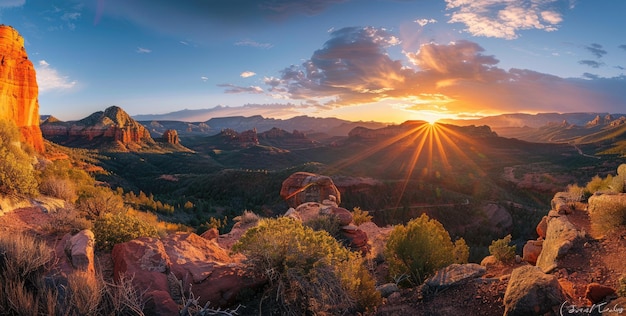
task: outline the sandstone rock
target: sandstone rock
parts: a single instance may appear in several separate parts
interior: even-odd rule
[[[569,202],[570,200],[568,193],[564,192],[557,192],[551,201],[551,206],[552,210],[556,210],[559,214],[568,214],[572,213],[574,209],[571,203]]]
[[[499,262],[493,255],[489,255],[482,259],[481,263],[480,264],[481,266],[488,267],[494,266],[500,263]]]
[[[209,229],[200,235],[201,237],[206,239],[209,240],[217,240],[217,239],[219,236],[219,232],[216,228],[212,228],[210,229]]]
[[[585,298],[589,300],[593,304],[599,303],[603,301],[608,297],[616,295],[616,291],[612,288],[598,283],[591,283],[587,285],[585,294]]]
[[[513,222],[512,217],[509,212],[505,208],[501,206],[496,204],[491,203],[483,206],[483,211],[486,217],[486,222],[492,226],[492,231],[501,233],[508,232],[512,228]]]
[[[532,265],[535,265],[540,254],[541,254],[543,242],[542,240],[530,240],[524,245],[523,250],[523,255],[522,259]]]
[[[346,238],[347,245],[351,250],[356,251],[360,251],[365,256],[371,250],[371,246],[368,243],[368,237],[366,233],[353,225],[350,225],[342,227],[341,232],[343,237]]]
[[[575,244],[581,240],[580,234],[573,224],[568,220],[567,216],[560,216],[558,217],[552,217],[548,218],[546,237],[547,238],[543,241],[541,254],[538,256],[536,264],[543,271],[547,273],[559,267],[558,260],[564,256]]]
[[[339,206],[340,202],[340,193],[330,177],[306,172],[296,172],[283,181],[280,193],[280,196],[287,202],[289,206],[294,208],[306,202],[321,202],[329,198],[331,195],[335,197],[335,201]]]
[[[65,246],[65,251],[71,259],[71,263],[74,268],[81,271],[90,273],[95,275],[94,254],[95,239],[94,234],[91,230],[83,230],[78,233],[67,240]]]
[[[164,316],[179,315],[179,311],[180,309],[178,305],[172,298],[169,292],[164,291],[160,290],[156,290],[145,293],[144,298],[146,301],[144,308],[144,314],[147,315],[160,316]]]
[[[179,144],[180,141],[179,138],[177,130],[169,129],[164,132],[162,137],[163,141],[164,141],[170,144]]]
[[[14,122],[20,130],[23,142],[30,144],[39,152],[44,152],[44,144],[39,122],[38,88],[34,66],[28,58],[24,45],[24,40],[14,28],[4,25],[0,25],[0,118]]]
[[[382,297],[386,298],[393,294],[394,293],[399,292],[399,288],[397,284],[393,283],[387,283],[382,285],[381,285],[376,288],[377,291],[380,292]]]
[[[344,208],[340,207],[331,207],[331,214],[336,217],[339,221],[339,226],[344,226],[348,225],[352,222],[353,218],[353,216],[351,212]]]
[[[523,266],[513,270],[504,296],[505,316],[513,316],[542,315],[551,312],[558,315],[558,309],[567,299],[557,279],[554,275],[549,275],[542,272],[539,268],[531,266]]]
[[[115,279],[123,277],[132,278],[132,283],[140,292],[147,291],[169,291],[169,284],[167,279],[167,275],[170,270],[171,263],[162,242],[158,238],[145,237],[141,237],[134,240],[127,242],[114,245],[111,255],[114,266],[113,270]]]
[[[541,220],[538,225],[537,224],[536,231],[537,233],[540,238],[544,239],[546,238],[547,228],[547,224],[548,218],[547,216],[543,216]]]
[[[452,264],[444,268],[439,270],[431,277],[426,280],[425,283],[431,290],[436,289],[442,289],[460,284],[467,281],[481,276],[485,274],[486,268],[481,265],[473,263],[469,263],[467,264]]]

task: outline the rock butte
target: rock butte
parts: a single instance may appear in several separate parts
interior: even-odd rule
[[[36,79],[36,73],[33,64],[28,58],[24,45],[24,40],[14,28],[4,25],[0,25],[0,119],[5,119],[14,122],[21,132],[22,137],[22,141],[31,145],[39,152],[44,152],[44,146],[43,139],[39,124],[38,87]]]

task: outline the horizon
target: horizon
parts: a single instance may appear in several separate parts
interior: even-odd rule
[[[118,105],[132,116],[165,114],[182,110],[208,110],[220,108],[231,116],[254,116],[282,119],[305,115],[312,117],[333,117],[351,121],[368,121],[398,123],[409,120],[468,119],[511,113],[583,113],[587,112],[618,113],[626,106],[626,42],[617,34],[626,24],[619,14],[626,9],[626,2],[616,0],[596,1],[545,0],[539,1],[476,1],[469,3],[452,0],[430,1],[289,1],[211,2],[193,1],[183,4],[173,4],[167,1],[139,1],[131,3],[113,0],[89,2],[66,0],[53,4],[41,0],[0,2],[0,23],[14,27],[25,39],[25,48],[37,71],[40,113],[54,116],[65,121],[78,120],[112,105]]]

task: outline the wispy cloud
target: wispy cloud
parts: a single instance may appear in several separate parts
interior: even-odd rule
[[[622,44],[624,45],[620,45],[617,47],[625,50],[626,50],[626,44]]]
[[[71,89],[76,86],[77,82],[71,80],[66,76],[61,75],[55,68],[51,67],[49,63],[44,60],[40,60],[36,67],[36,76],[39,89],[40,92],[45,92],[57,90],[67,90]]]
[[[604,63],[592,60],[583,60],[579,61],[579,64],[585,65],[589,66],[593,68],[598,68],[604,65]]]
[[[136,52],[140,54],[145,54],[153,52],[151,51],[153,50],[141,47],[137,47]]]
[[[418,19],[414,21],[414,22],[423,27],[424,26],[428,24],[435,23],[438,21],[434,19]]]
[[[19,7],[24,5],[26,1],[24,0],[3,0],[1,1],[0,2],[0,9],[4,8],[15,7]]]
[[[559,4],[565,0],[519,0],[515,1],[503,0],[475,0],[471,1],[463,0],[446,0],[447,4],[446,9],[452,11],[450,18],[449,23],[462,23],[466,25],[466,31],[475,36],[496,37],[496,38],[513,39],[517,38],[519,30],[537,29],[547,31],[552,31],[556,30],[563,19],[563,15],[554,8]]]
[[[273,47],[274,46],[270,43],[263,43],[255,41],[248,39],[244,39],[246,40],[239,41],[234,44],[237,46],[247,46],[252,47],[265,49],[269,49]]]
[[[240,76],[243,78],[248,78],[256,75],[256,73],[251,71],[245,71],[240,74]]]
[[[209,78],[205,76],[201,76],[200,79],[204,82],[208,81]]]
[[[232,94],[247,93],[260,94],[264,93],[264,91],[261,87],[257,86],[252,86],[244,87],[231,84],[219,84],[216,86],[226,88],[224,91],[225,93]]]
[[[602,58],[603,56],[607,54],[607,51],[603,49],[603,46],[599,44],[595,43],[593,43],[588,46],[585,46],[585,49],[592,53],[592,54],[598,58]]]
[[[65,22],[67,26],[70,30],[75,30],[76,26],[74,23],[77,20],[81,17],[81,13],[79,12],[66,12],[61,16],[61,20]]]

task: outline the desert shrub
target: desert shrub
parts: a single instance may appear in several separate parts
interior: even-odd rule
[[[69,202],[75,202],[77,198],[76,188],[75,183],[68,179],[53,178],[49,178],[44,180],[40,183],[39,188],[40,193],[54,197],[62,199]]]
[[[594,197],[593,202],[589,203],[589,207],[588,210],[590,218],[592,232],[597,235],[601,235],[605,233],[609,233],[626,224],[626,203],[624,203],[624,199],[617,195],[602,195]]]
[[[354,207],[352,213],[353,219],[353,223],[358,226],[364,223],[369,222],[371,221],[373,217],[371,215],[370,216],[368,211],[365,211],[358,207]]]
[[[65,208],[61,208],[49,213],[50,219],[48,223],[43,228],[46,232],[63,234],[68,233],[75,233],[82,230],[92,228],[92,222],[88,220],[72,207],[67,207]]]
[[[458,255],[460,259],[468,260],[465,257],[465,251],[469,256],[469,248],[462,242],[458,242],[457,249],[451,240],[450,236],[441,223],[434,219],[430,219],[426,214],[422,214],[419,218],[412,219],[405,225],[397,225],[391,232],[385,247],[384,254],[389,266],[391,275],[406,275],[410,276],[409,281],[419,285],[430,275],[438,269],[446,266],[455,262],[455,256]]]
[[[585,189],[588,193],[587,194],[591,195],[599,191],[610,191],[610,186],[613,180],[613,179],[612,175],[607,175],[607,177],[603,179],[598,175],[596,175],[587,183]]]
[[[585,188],[581,187],[576,184],[571,184],[567,186],[566,190],[568,201],[569,202],[581,202],[585,197]]]
[[[97,249],[108,251],[112,249],[115,244],[126,242],[139,237],[159,237],[158,229],[153,224],[142,220],[133,215],[133,213],[128,211],[113,213],[107,213],[98,218],[94,221],[93,230],[95,236]]]
[[[611,189],[615,192],[617,193],[621,193],[625,192],[626,180],[626,164],[621,164],[617,169],[617,174],[613,179],[610,185]]]
[[[516,251],[516,245],[510,246],[512,238],[510,234],[501,239],[494,240],[489,247],[489,251],[490,255],[494,256],[497,261],[504,262],[510,262],[515,259]]]
[[[85,193],[82,191],[93,189],[95,181],[88,173],[80,168],[73,166],[70,160],[63,159],[46,163],[41,167],[39,168],[40,176],[40,190],[52,189],[52,192],[42,192],[42,193],[54,196],[57,189],[53,186],[64,185],[70,183],[73,185],[67,188],[58,188],[62,190],[73,189],[74,196],[72,196],[73,200],[70,201],[74,203],[77,197]],[[45,187],[49,185],[53,185],[52,188]],[[58,180],[61,183],[53,183]],[[56,197],[65,198],[62,196],[58,196]]]
[[[110,189],[103,187],[93,187],[89,190],[87,190],[77,199],[77,207],[79,211],[83,212],[85,217],[91,220],[97,219],[105,214],[122,212],[127,210],[122,197],[116,194]]]
[[[259,221],[260,217],[256,214],[253,212],[245,209],[241,216],[236,216],[236,217],[232,219],[236,222],[240,223],[243,225],[255,223]]]
[[[306,226],[311,228],[315,231],[325,231],[335,239],[339,239],[341,236],[341,230],[340,223],[339,219],[335,216],[330,214],[325,214],[317,216],[303,223]]]
[[[31,196],[38,194],[38,185],[35,170],[31,162],[33,158],[29,154],[22,149],[19,132],[17,128],[12,122],[5,120],[0,120],[0,162],[0,193],[9,194],[21,194]]]
[[[285,217],[276,219],[262,219],[257,226],[248,230],[234,246],[233,250],[243,253],[247,256],[248,262],[255,271],[266,276],[270,283],[267,293],[275,301],[279,303],[282,314],[300,315],[305,314],[344,314],[348,312],[371,310],[380,303],[381,299],[374,286],[374,281],[365,267],[359,254],[351,252],[342,246],[325,231],[315,231],[295,220]]]
[[[460,238],[454,242],[453,255],[454,253],[454,262],[457,263],[467,263],[469,259],[469,247],[463,238]]]

